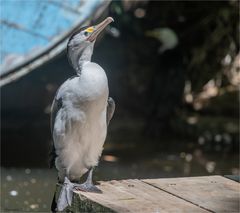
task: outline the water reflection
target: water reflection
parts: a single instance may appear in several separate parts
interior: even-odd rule
[[[1,211],[25,212],[42,211],[46,212],[49,208],[50,202],[52,198],[52,194],[54,190],[55,185],[56,175],[54,170],[42,169],[29,169],[5,168],[1,168],[1,184],[2,188],[1,193],[1,201],[2,205],[1,207]],[[45,182],[49,182],[49,185],[44,184]]]
[[[14,190],[12,190],[12,192],[11,190],[9,194],[12,196],[17,196],[18,194],[18,192]]]

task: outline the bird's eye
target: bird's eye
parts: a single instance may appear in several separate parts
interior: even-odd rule
[[[88,32],[85,31],[84,34],[86,36],[88,36]]]

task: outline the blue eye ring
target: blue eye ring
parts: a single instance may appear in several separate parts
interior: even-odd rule
[[[84,34],[86,37],[88,34],[88,32],[85,31]]]

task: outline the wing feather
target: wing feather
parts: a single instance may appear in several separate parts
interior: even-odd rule
[[[53,137],[53,130],[56,117],[58,112],[62,107],[62,98],[56,99],[56,96],[55,99],[53,101],[51,109],[51,116],[50,123],[51,133]],[[51,169],[55,164],[55,159],[57,156],[55,148],[53,141],[51,145],[51,150],[49,154],[49,165]]]
[[[111,119],[112,119],[115,109],[115,104],[114,100],[110,97],[108,98],[107,113],[107,124],[109,124]]]

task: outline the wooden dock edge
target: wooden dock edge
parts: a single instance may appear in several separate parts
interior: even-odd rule
[[[63,212],[79,213],[98,212],[104,212],[115,213],[115,211],[111,210],[111,209],[96,202],[88,198],[80,193],[73,193],[72,205],[67,207]],[[56,185],[55,198],[55,202],[57,202],[62,186],[62,184],[57,183]]]
[[[123,212],[121,213],[130,212],[134,213],[137,212],[141,213],[160,212],[223,212],[239,212],[240,208],[240,184],[227,178],[220,176],[206,176],[202,177],[171,178],[153,179],[146,179],[140,180],[136,179],[124,180],[101,181],[98,187],[104,192],[101,194],[82,192],[74,193],[72,204],[63,211],[68,212],[75,213],[79,212],[83,213],[90,212],[102,213]],[[58,197],[62,186],[58,184],[56,186],[56,200]]]

